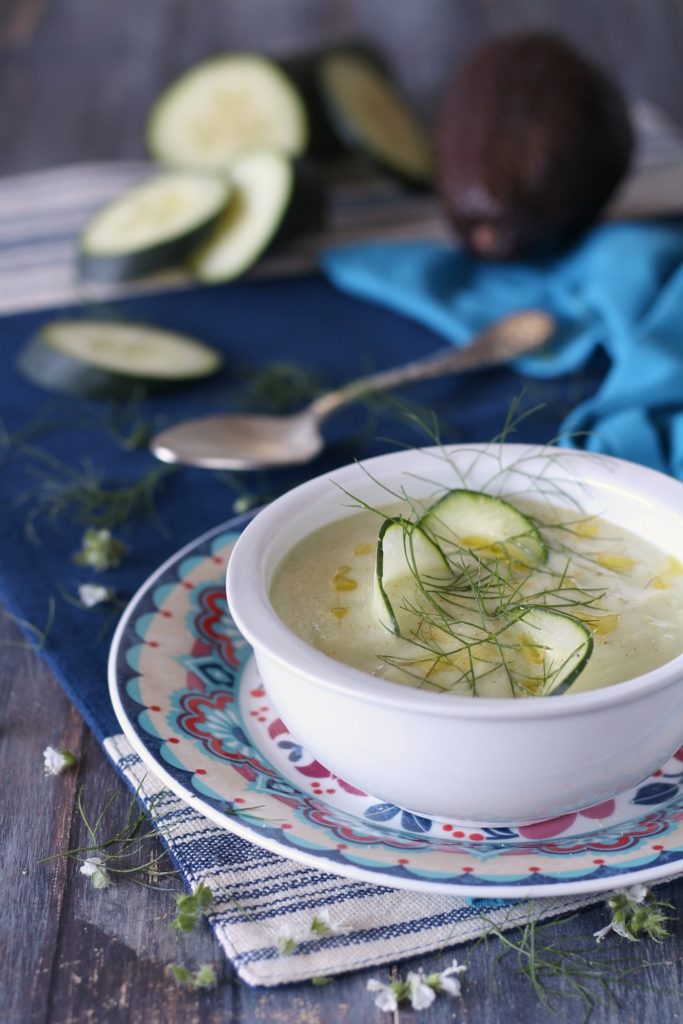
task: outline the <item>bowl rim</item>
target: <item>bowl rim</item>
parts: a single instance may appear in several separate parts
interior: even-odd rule
[[[683,653],[655,669],[613,685],[582,693],[564,695],[568,700],[513,700],[509,698],[476,698],[416,689],[371,675],[337,660],[310,645],[291,630],[273,608],[260,574],[260,557],[264,547],[272,538],[285,512],[290,515],[294,507],[308,501],[337,477],[359,468],[364,471],[415,452],[476,452],[493,448],[491,444],[466,443],[442,445],[389,453],[339,467],[311,479],[288,491],[261,510],[247,526],[237,541],[228,564],[226,582],[228,606],[237,626],[254,650],[325,690],[367,703],[383,705],[401,711],[468,719],[542,719],[596,711],[614,705],[628,704],[683,681]],[[541,454],[546,449],[580,460],[587,460],[617,472],[626,473],[642,485],[631,488],[646,493],[653,487],[673,492],[670,507],[675,508],[676,496],[683,507],[683,483],[656,470],[600,453],[535,444],[501,443],[506,450]]]

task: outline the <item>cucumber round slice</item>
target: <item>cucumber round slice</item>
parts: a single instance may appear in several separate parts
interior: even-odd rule
[[[164,163],[176,166],[217,170],[228,168],[236,157],[251,149],[269,147],[294,156],[301,155],[307,147],[308,131],[305,106],[293,84],[277,64],[263,56],[244,53],[220,56],[198,64],[185,73],[162,94],[150,111],[147,133],[148,148],[153,156]]]
[[[306,107],[309,129],[309,154],[324,161],[349,152],[348,144],[339,135],[331,121],[327,104],[323,98],[320,80],[320,70],[322,63],[333,55],[343,62],[346,57],[359,58],[377,68],[378,72],[388,77],[390,72],[381,54],[367,43],[359,41],[346,41],[288,57],[282,62],[282,66],[296,87]]]
[[[462,489],[456,489],[449,492],[432,506],[421,519],[419,525],[431,535],[446,550],[463,546],[481,554],[483,558],[491,555],[529,568],[547,561],[547,548],[537,528],[530,519],[504,499],[479,492]]]
[[[432,147],[426,133],[415,115],[375,60],[360,52],[330,52],[321,59],[319,73],[322,96],[332,123],[337,133],[351,148],[362,152],[384,170],[408,184],[418,187],[429,187],[433,182],[434,162]]]
[[[133,187],[95,213],[82,232],[79,247],[79,268],[83,276],[95,280],[112,282],[134,278],[182,261],[216,224],[229,199],[231,187],[227,181],[217,176],[196,172],[168,172],[157,175]]]
[[[87,320],[64,320],[47,323],[28,343],[19,355],[18,366],[25,376],[39,386],[51,390],[86,396],[106,396],[130,389],[133,382],[168,384],[198,379],[214,373],[222,366],[222,357],[216,350],[188,336],[140,324]]]
[[[420,593],[439,586],[451,579],[452,575],[448,562],[438,546],[420,527],[401,518],[386,519],[379,531],[373,597],[374,611],[384,626],[397,635],[401,635],[405,618],[415,618],[410,609],[417,606]]]
[[[519,608],[519,616],[510,628],[499,634],[501,641],[509,645],[507,659],[517,683],[534,695],[543,696],[564,694],[584,669],[593,649],[593,638],[590,629],[578,619],[565,613],[543,607],[528,606]]]
[[[199,279],[208,283],[218,283],[232,280],[250,269],[272,245],[307,229],[320,226],[324,216],[324,198],[319,184],[281,153],[266,150],[248,154],[235,162],[231,176],[233,193],[231,201],[211,234],[190,258],[191,269]]]

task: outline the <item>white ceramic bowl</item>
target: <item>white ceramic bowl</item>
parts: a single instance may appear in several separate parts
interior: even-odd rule
[[[243,533],[230,559],[227,580],[228,601],[237,626],[252,646],[268,694],[293,735],[334,774],[381,799],[416,812],[471,821],[499,823],[541,820],[600,802],[637,783],[663,764],[683,742],[683,656],[629,681],[600,690],[562,697],[515,700],[469,698],[416,690],[373,677],[334,660],[305,643],[282,622],[269,601],[269,591],[276,569],[293,546],[317,527],[353,514],[342,488],[376,507],[390,504],[378,481],[419,498],[436,494],[435,480],[443,488],[459,485],[452,467],[436,448],[395,453],[338,469],[292,490],[262,511]],[[543,488],[555,505],[567,504],[569,495],[579,499],[584,513],[600,515],[654,541],[663,551],[683,561],[683,484],[654,471],[619,460],[579,452],[515,445],[454,446],[447,450],[471,488],[512,496]]]

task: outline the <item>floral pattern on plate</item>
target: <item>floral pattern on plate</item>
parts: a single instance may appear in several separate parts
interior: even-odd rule
[[[110,691],[123,731],[146,762],[173,790],[213,820],[260,845],[326,870],[379,884],[479,896],[520,897],[594,891],[683,871],[683,748],[658,772],[632,791],[582,811],[532,825],[506,826],[467,824],[422,816],[379,800],[337,778],[300,746],[271,706],[246,643],[230,618],[223,583],[227,561],[245,517],[196,540],[157,571],[137,593],[116,632],[110,662]]]

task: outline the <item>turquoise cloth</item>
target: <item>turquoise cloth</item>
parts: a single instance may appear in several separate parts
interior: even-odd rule
[[[600,346],[608,356],[611,366],[597,394],[574,409],[562,425],[562,443],[626,458],[683,478],[683,223],[676,222],[606,224],[595,229],[569,253],[550,261],[498,264],[477,260],[455,247],[429,242],[361,245],[327,252],[322,263],[330,280],[342,290],[386,306],[424,324],[456,345],[465,344],[475,331],[496,318],[516,310],[537,306],[555,315],[560,326],[550,352],[517,360],[516,370],[541,379],[579,370]]]

